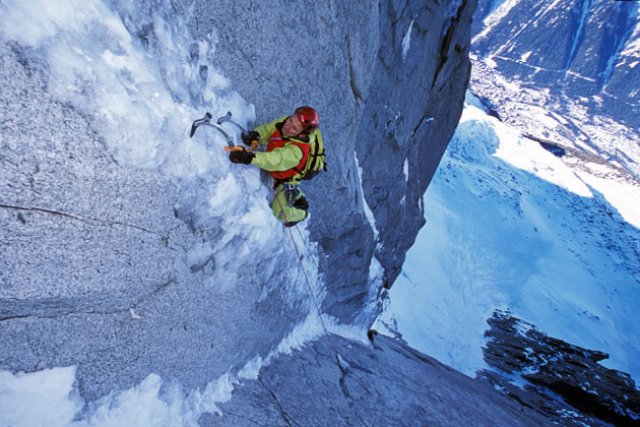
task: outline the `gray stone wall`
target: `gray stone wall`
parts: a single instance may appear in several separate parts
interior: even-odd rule
[[[303,185],[311,204],[310,225],[313,239],[319,242],[331,267],[325,273],[328,294],[324,309],[348,323],[361,314],[370,296],[384,292],[379,282],[372,291],[369,282],[369,267],[374,254],[385,269],[386,283],[391,284],[399,273],[406,253],[424,223],[421,200],[459,119],[470,70],[468,57],[471,19],[475,6],[475,0],[455,2],[453,10],[447,2],[429,1],[304,1],[275,5],[272,1],[227,0],[214,3],[197,1],[198,19],[194,24],[195,33],[202,35],[215,29],[220,39],[214,65],[233,78],[233,88],[256,106],[257,122],[263,122],[292,111],[297,105],[311,104],[319,110],[327,154],[328,172]],[[378,241],[365,215],[355,156],[362,170],[362,188],[365,200],[374,214]],[[364,324],[373,320],[376,310],[360,318]],[[403,56],[403,41],[409,31],[410,40]],[[408,162],[408,181],[405,176],[405,162]]]
[[[154,171],[139,170],[118,163],[95,128],[95,117],[55,98],[48,91],[50,72],[41,52],[11,43],[0,44],[0,340],[0,369],[30,372],[58,366],[76,365],[80,392],[87,401],[134,386],[152,372],[192,390],[259,355],[267,355],[308,312],[308,301],[293,301],[284,293],[298,260],[273,256],[275,243],[257,249],[234,286],[211,282],[211,271],[225,267],[214,262],[191,264],[188,251],[209,237],[225,234],[223,229],[200,231],[181,219],[175,209],[181,198],[181,185]],[[193,6],[197,17],[191,24],[194,38],[214,30],[218,41],[213,65],[232,81],[232,88],[255,104],[258,123],[289,112],[297,105],[310,103],[320,110],[330,171],[304,185],[311,204],[310,234],[322,247],[320,266],[328,290],[324,309],[346,323],[358,317],[363,327],[373,320],[375,309],[362,316],[368,303],[382,291],[383,282],[370,289],[369,268],[374,254],[385,269],[387,285],[396,278],[406,252],[423,222],[421,199],[458,121],[469,72],[469,24],[475,1],[461,1],[451,13],[445,1],[311,1],[287,2],[226,0],[214,2],[171,2],[177,13]],[[375,218],[376,237],[364,211],[363,195]],[[409,29],[411,38],[403,56],[403,41]],[[155,8],[153,0],[136,6]],[[357,164],[362,168],[362,189]]]
[[[222,415],[204,414],[199,421],[202,427],[268,425],[273,426],[488,426],[541,426],[552,425],[547,419],[529,408],[495,392],[486,384],[470,378],[407,346],[401,342],[378,336],[372,345],[357,343],[333,335],[323,337],[312,345],[281,358],[262,372],[259,379],[248,381],[237,389],[232,400],[221,406]]]

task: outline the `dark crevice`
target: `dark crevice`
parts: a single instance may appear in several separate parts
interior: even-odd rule
[[[91,311],[93,310],[85,311],[65,311],[58,314],[52,315],[18,315],[12,316],[0,317],[0,322],[21,319],[55,319],[69,316],[74,315],[110,315],[119,314],[130,310],[130,308],[126,308],[124,309],[120,309],[109,311]]]
[[[363,98],[362,93],[356,82],[355,69],[354,71],[352,52],[351,45],[349,37],[346,38],[347,53],[348,65],[350,81],[350,85],[354,98],[359,105]]]
[[[467,0],[462,0],[455,16],[451,18],[447,31],[442,41],[439,52],[439,58],[438,62],[432,83],[432,88],[434,87],[438,77],[445,64],[449,58],[448,54],[453,36],[464,11],[467,5]]]
[[[144,232],[158,236],[163,237],[160,233],[153,231],[137,225],[120,222],[117,221],[111,222],[103,220],[90,218],[85,218],[68,213],[48,208],[15,206],[11,205],[0,204],[0,208],[22,211],[33,212],[39,212],[71,219],[89,224],[94,223],[101,225],[114,226],[121,226],[129,228],[133,228]]]
[[[353,406],[353,397],[350,392],[346,383],[346,377],[347,371],[343,371],[341,377],[339,381],[340,387],[343,394],[349,401],[349,406]]]
[[[11,320],[22,319],[33,317],[34,316],[26,315],[17,315],[19,316],[14,316],[0,317],[0,322]]]
[[[147,299],[154,296],[171,285],[177,283],[177,279],[173,277],[166,282],[160,285],[152,291],[139,297],[129,306],[123,308],[119,308],[111,310],[101,310],[103,311],[87,309],[80,311],[66,310],[53,315],[40,315],[36,314],[26,315],[13,315],[0,317],[0,322],[21,319],[27,319],[31,318],[38,319],[53,319],[76,315],[113,315],[125,313],[135,309]]]
[[[567,154],[567,150],[563,148],[560,144],[555,143],[551,141],[545,140],[529,134],[523,133],[523,136],[538,143],[542,147],[557,157],[562,157]]]
[[[347,400],[348,405],[351,407],[354,405],[354,400],[348,388],[346,381],[346,377],[350,370],[350,366],[337,352],[336,354],[337,364],[341,372],[341,376],[339,382],[340,387],[343,394]]]
[[[170,285],[177,284],[177,278],[172,276],[167,282],[162,284],[156,288],[151,292],[142,296],[135,301],[133,305],[124,310],[128,310],[136,308],[147,299],[154,296],[160,292],[164,290],[170,286]]]
[[[12,209],[22,211],[33,211],[40,212],[73,219],[86,222],[86,220],[77,216],[70,214],[58,211],[45,208],[36,208],[16,206],[0,204],[0,208]]]
[[[414,136],[418,131],[422,125],[424,123],[428,123],[434,120],[434,118],[432,117],[428,117],[425,115],[423,115],[420,119],[419,121],[412,131],[411,136]]]
[[[287,425],[291,427],[298,425],[285,410],[281,403],[279,401],[275,393],[264,383],[262,379],[258,378],[258,381],[263,387],[270,395],[276,404],[277,407],[280,414],[287,424]]]

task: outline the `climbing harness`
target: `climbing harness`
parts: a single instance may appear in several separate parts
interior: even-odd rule
[[[287,199],[287,206],[292,207],[294,203],[300,194],[301,192],[297,185],[290,183],[284,183],[281,185],[283,185],[286,201]],[[283,214],[284,216],[284,212],[283,210]]]

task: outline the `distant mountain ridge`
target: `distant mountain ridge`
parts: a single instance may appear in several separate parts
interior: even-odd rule
[[[476,20],[476,34],[473,40],[473,49],[479,56],[488,57],[495,61],[499,70],[528,82],[549,88],[552,92],[573,97],[594,97],[588,104],[593,108],[637,128],[640,98],[640,88],[637,84],[640,79],[640,24],[638,18],[640,3],[630,2],[579,0],[556,2],[537,1],[505,1],[495,8],[495,2],[485,1],[479,13],[491,13],[483,18],[486,26],[482,29],[477,26],[482,23]]]
[[[485,0],[480,2],[474,21],[472,49],[473,69],[471,88],[500,119],[513,125],[529,136],[566,147],[575,147],[627,171],[630,178],[637,181],[639,176],[640,146],[640,58],[640,2],[631,2],[576,0],[559,2],[531,1],[499,1]]]

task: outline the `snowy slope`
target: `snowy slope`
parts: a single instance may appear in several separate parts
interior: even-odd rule
[[[425,197],[425,216],[427,223],[407,257],[402,276],[391,290],[387,311],[379,320],[380,327],[398,330],[409,344],[470,375],[486,366],[481,356],[487,320],[495,308],[510,309],[517,316],[530,322],[549,335],[586,347],[607,352],[611,358],[604,365],[630,373],[637,382],[640,378],[640,324],[638,317],[640,301],[640,187],[633,182],[625,183],[606,173],[611,167],[571,159],[569,155],[558,158],[515,130],[487,114],[476,99],[470,97],[455,136]]]

